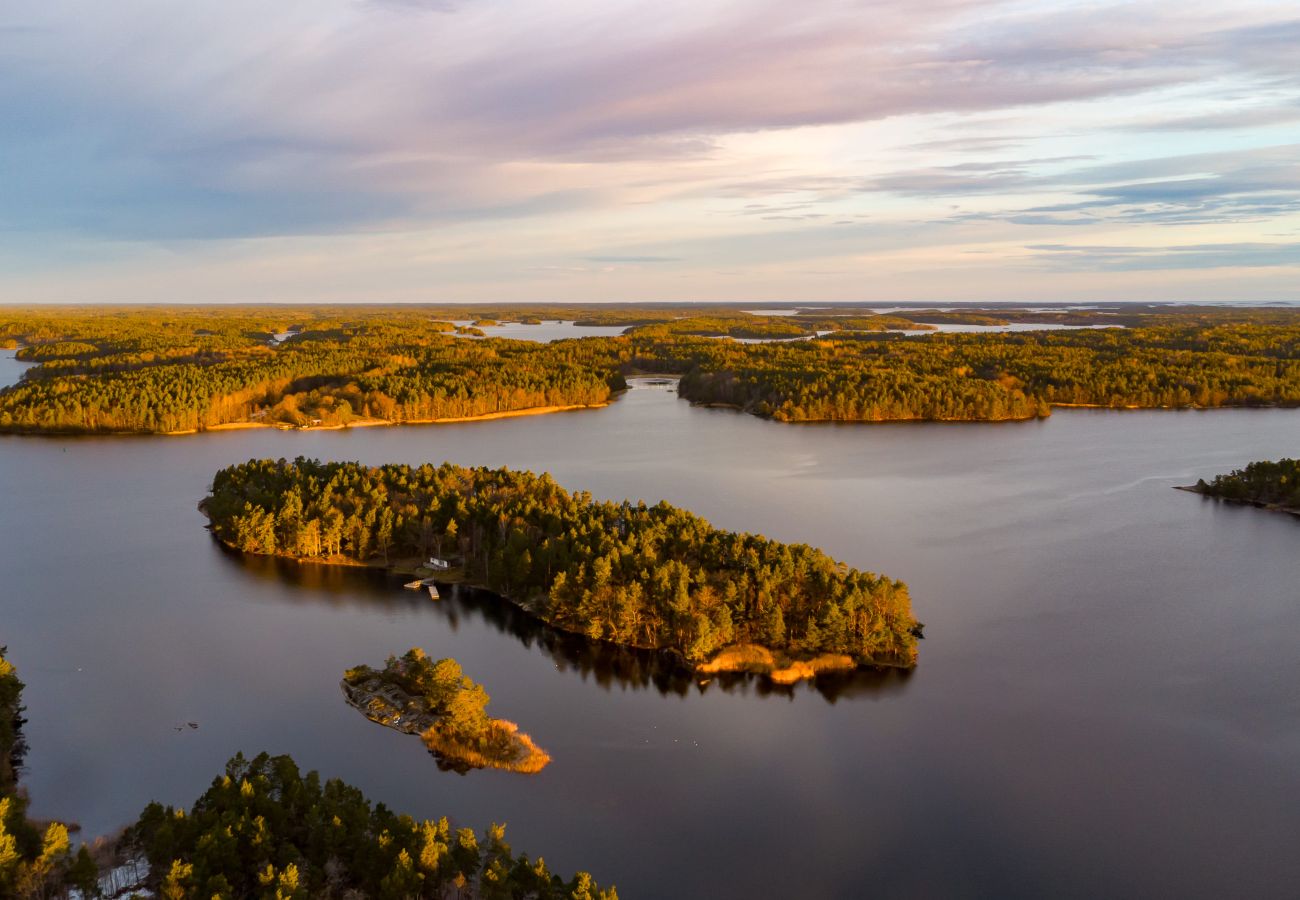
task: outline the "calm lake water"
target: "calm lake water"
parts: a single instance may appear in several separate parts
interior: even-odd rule
[[[1300,520],[1170,490],[1252,460],[1297,453],[1300,411],[1060,412],[1044,422],[987,425],[793,426],[687,405],[665,388],[639,387],[607,409],[479,423],[305,433],[250,431],[176,438],[0,439],[0,635],[28,685],[28,785],[35,815],[76,819],[93,835],[128,822],[150,798],[184,805],[197,797],[234,751],[292,753],[302,766],[345,778],[396,809],[478,827],[504,820],[512,844],[566,872],[582,866],[634,897],[789,897],[1296,896],[1300,826]],[[241,558],[219,548],[195,508],[217,467],[252,457],[302,455],[380,463],[438,461],[548,469],[562,484],[607,498],[669,499],[728,527],[816,545],[847,562],[907,580],[926,633],[917,670],[771,691],[752,681],[702,687],[657,671],[646,657],[615,657],[522,625],[479,597],[431,601],[379,576]],[[555,759],[541,775],[440,772],[418,740],[369,723],[344,704],[337,683],[344,668],[416,646],[455,658],[490,691],[494,714],[518,721]]]
[[[572,320],[546,320],[537,325],[529,325],[517,322],[506,322],[498,325],[484,326],[480,328],[486,337],[515,339],[536,342],[550,342],[563,339],[589,337],[611,337],[621,335],[628,326],[576,326]],[[453,323],[464,326],[473,324],[473,320],[458,320]]]
[[[16,359],[17,349],[0,349],[0,389],[16,383],[21,379],[23,373],[33,364],[20,361]]]
[[[577,326],[571,321],[552,320],[536,325],[527,325],[515,322],[480,328],[487,337],[507,338],[537,342],[549,342],[570,338],[618,336],[627,330],[627,326]],[[1055,323],[1013,323],[1003,326],[993,326],[943,323],[933,329],[915,330],[899,330],[899,333],[921,335],[936,331],[972,333],[1053,330],[1072,330],[1122,326],[1088,325],[1066,325]],[[729,338],[742,343],[756,343],[800,341],[809,339],[805,337],[788,338]],[[797,315],[801,310],[788,310],[748,311],[756,314],[775,315]],[[471,325],[472,320],[462,320],[454,324]]]

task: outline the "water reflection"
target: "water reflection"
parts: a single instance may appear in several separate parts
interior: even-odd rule
[[[213,538],[213,545],[230,567],[260,581],[291,584],[294,589],[273,595],[297,603],[324,603],[338,607],[398,610],[437,617],[451,633],[483,625],[517,639],[525,648],[539,651],[562,672],[573,672],[605,690],[654,690],[664,696],[702,695],[715,687],[726,693],[792,699],[801,694],[817,693],[831,705],[841,700],[877,699],[902,693],[913,672],[894,668],[865,668],[849,672],[823,673],[811,681],[785,686],[748,673],[722,673],[704,678],[688,670],[674,653],[628,648],[550,627],[489,591],[461,585],[439,585],[441,600],[431,602],[423,592],[403,590],[403,577],[364,568],[305,563],[282,558],[242,554]]]

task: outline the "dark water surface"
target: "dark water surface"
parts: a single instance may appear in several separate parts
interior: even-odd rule
[[[0,388],[6,387],[16,383],[21,379],[24,372],[33,364],[20,361],[16,359],[17,349],[0,349]]]
[[[78,819],[92,835],[129,821],[149,799],[190,803],[236,750],[283,752],[417,817],[447,814],[466,825],[508,822],[510,842],[565,872],[584,866],[629,897],[1295,896],[1300,870],[1300,521],[1169,489],[1250,461],[1300,452],[1300,411],[1060,412],[1045,422],[993,425],[794,426],[690,406],[663,389],[636,389],[608,409],[458,425],[304,433],[247,431],[178,438],[0,439],[0,633],[28,686],[29,786],[35,815]],[[701,688],[657,670],[645,657],[608,655],[527,627],[475,596],[435,602],[363,573],[240,558],[216,546],[195,509],[216,467],[251,457],[301,454],[374,463],[441,461],[548,469],[565,485],[609,498],[669,499],[728,527],[816,545],[851,563],[907,580],[927,635],[911,675],[867,676],[775,693],[749,681]],[[494,714],[518,721],[555,759],[541,775],[440,772],[418,740],[371,724],[344,705],[337,683],[343,668],[415,646],[455,658],[490,691]]]

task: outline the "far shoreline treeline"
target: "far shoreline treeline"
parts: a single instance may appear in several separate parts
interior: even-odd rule
[[[915,665],[919,630],[904,583],[847,567],[808,545],[779,543],[760,536],[720,531],[698,516],[664,503],[598,502],[585,492],[570,493],[547,476],[504,469],[392,465],[376,467],[299,458],[294,461],[254,460],[218,471],[203,506],[216,538],[243,552],[353,565],[376,561],[391,567],[421,562],[431,556],[453,558],[463,581],[489,589],[549,625],[619,645],[670,652],[696,671],[756,671],[792,681],[829,669]]]
[[[179,434],[243,425],[315,428],[450,421],[609,404],[637,372],[680,376],[679,396],[695,403],[730,406],[778,422],[1015,421],[1046,417],[1055,406],[1149,409],[1300,406],[1300,309],[1168,307],[1050,313],[1020,310],[912,311],[882,315],[852,309],[784,317],[751,315],[734,309],[606,309],[587,312],[586,324],[614,323],[630,330],[618,337],[584,337],[548,343],[465,336],[463,328],[422,307],[238,308],[143,308],[106,311],[83,308],[0,310],[0,339],[25,345],[19,356],[33,364],[16,385],[0,390],[0,432],[23,434]],[[1008,321],[1056,325],[1123,326],[1006,333],[898,333],[937,323],[987,325]],[[752,344],[729,337],[794,338]],[[519,309],[516,319],[534,321],[539,309]]]

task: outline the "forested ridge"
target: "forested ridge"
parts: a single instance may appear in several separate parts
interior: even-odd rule
[[[1300,405],[1300,310],[1150,307],[1128,312],[928,311],[880,316],[861,311],[759,317],[734,310],[628,309],[590,312],[589,321],[631,324],[624,336],[579,338],[551,343],[469,338],[435,308],[344,308],[302,309],[153,309],[4,311],[0,316],[0,339],[24,344],[19,356],[35,363],[20,383],[0,392],[0,430],[14,432],[185,432],[234,423],[277,424],[288,427],[335,426],[364,421],[411,422],[608,403],[638,371],[680,375],[680,396],[694,402],[729,405],[780,421],[989,421],[1047,416],[1055,405],[1150,408]],[[1034,332],[901,334],[926,318],[935,321],[1013,321],[1124,323],[1129,327]],[[806,338],[744,344],[721,337]],[[545,308],[526,308],[513,317],[533,321]],[[271,336],[293,331],[283,342]]]
[[[1276,461],[1261,461],[1253,462],[1228,474],[1219,475],[1209,482],[1200,479],[1193,489],[1200,493],[1226,500],[1272,506],[1300,514],[1300,460],[1284,458]]]
[[[254,460],[218,471],[205,507],[217,537],[242,551],[314,559],[365,560],[457,555],[468,579],[507,597],[555,627],[623,645],[675,651],[691,663],[700,663],[732,645],[758,644],[795,659],[827,653],[848,655],[855,663],[911,666],[916,661],[916,625],[905,584],[840,564],[814,548],[719,530],[698,516],[664,503],[598,502],[585,492],[568,492],[548,476],[503,469],[392,465],[378,467],[300,459],[293,461]]]

